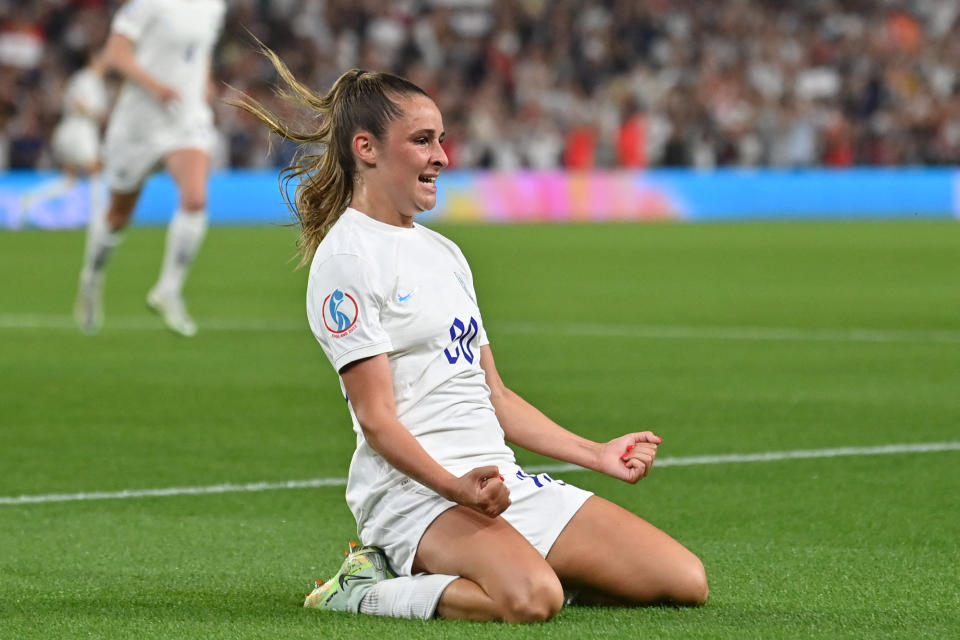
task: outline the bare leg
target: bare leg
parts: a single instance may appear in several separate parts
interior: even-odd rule
[[[563,602],[562,586],[555,573],[532,545],[502,518],[489,518],[466,507],[458,506],[447,510],[433,522],[421,539],[413,567],[413,571],[462,576],[445,590],[438,606],[438,614],[443,618],[516,622],[535,622],[550,619],[561,609]]]
[[[165,166],[177,185],[179,196],[179,208],[186,212],[201,212],[206,208],[207,190],[207,184],[210,168],[210,157],[205,151],[198,149],[180,149],[172,152],[165,157]]]
[[[191,266],[203,242],[207,230],[206,201],[207,177],[209,170],[209,158],[205,151],[197,149],[182,149],[170,153],[165,159],[166,166],[178,186],[180,200],[179,205],[168,226],[164,255],[158,280],[147,296],[148,306],[160,314],[170,329],[184,336],[194,336],[198,327],[187,311],[182,294],[184,285]]]
[[[165,158],[166,166],[178,186],[180,203],[168,226],[165,251],[160,275],[153,291],[161,297],[179,299],[190,267],[203,242],[207,228],[206,203],[206,189],[209,159],[205,152],[197,149],[183,149],[171,153]]]
[[[63,197],[74,187],[78,176],[72,167],[65,167],[63,173],[55,179],[42,183],[39,187],[26,192],[21,199],[21,223],[26,223],[29,219],[32,209],[38,205]]]
[[[593,496],[584,504],[560,535],[546,559],[565,586],[582,589],[585,604],[617,604],[631,606],[654,604],[702,605],[708,597],[708,587],[703,565],[697,557],[670,536],[634,514],[609,501]]]

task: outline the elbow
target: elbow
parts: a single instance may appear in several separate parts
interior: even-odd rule
[[[379,451],[380,445],[380,432],[374,428],[370,428],[367,423],[363,422],[358,419],[358,422],[360,426],[363,437],[367,444],[371,446],[375,451]]]
[[[100,62],[103,68],[105,74],[113,71],[117,71],[118,62],[117,47],[115,43],[108,42],[102,51]]]
[[[105,55],[104,64],[104,74],[113,73],[119,74],[122,79],[126,79],[128,72],[127,67],[115,56]]]
[[[384,424],[389,421],[389,414],[376,408],[368,407],[362,409],[355,407],[354,412],[364,438],[375,450],[379,450],[379,443],[383,436],[385,429]]]

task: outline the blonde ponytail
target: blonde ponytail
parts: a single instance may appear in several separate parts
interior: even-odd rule
[[[351,147],[353,135],[359,131],[367,131],[382,140],[388,123],[402,116],[402,110],[393,98],[411,94],[427,94],[413,83],[392,74],[353,69],[340,76],[326,95],[320,96],[296,79],[284,62],[270,49],[262,47],[262,53],[271,61],[286,87],[277,92],[281,97],[315,112],[319,125],[315,130],[307,132],[296,130],[247,94],[230,103],[250,113],[278,135],[301,145],[291,164],[280,172],[280,187],[285,201],[297,219],[300,229],[297,245],[299,259],[298,268],[309,262],[320,243],[352,200],[356,166]],[[296,181],[293,202],[288,197],[290,181]],[[321,146],[319,153],[310,153],[308,144]]]

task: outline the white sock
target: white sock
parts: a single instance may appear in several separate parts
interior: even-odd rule
[[[415,576],[404,576],[382,581],[374,585],[364,596],[360,604],[360,613],[364,613],[389,617],[429,619],[434,617],[440,598],[448,585],[459,577],[457,576],[434,574],[422,574]]]
[[[81,278],[86,282],[99,284],[103,277],[103,272],[113,250],[122,240],[123,236],[121,231],[114,231],[110,229],[106,221],[106,210],[102,208],[92,209],[87,225],[86,244]]]
[[[90,175],[88,179],[89,189],[89,204],[91,216],[96,212],[100,212],[105,211],[107,199],[107,194],[106,185],[101,174],[98,172]]]
[[[203,241],[207,227],[207,215],[205,210],[190,212],[178,208],[169,225],[161,273],[155,289],[165,293],[180,296],[190,267]]]

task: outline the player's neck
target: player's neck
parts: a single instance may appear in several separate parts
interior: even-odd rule
[[[350,206],[377,221],[394,226],[412,228],[414,224],[414,216],[404,214],[398,211],[383,194],[376,194],[361,183],[355,189]]]

